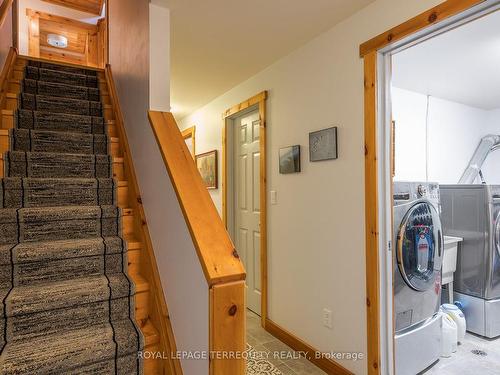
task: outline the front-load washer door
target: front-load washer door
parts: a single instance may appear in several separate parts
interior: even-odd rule
[[[433,205],[425,201],[421,201],[413,205],[408,211],[404,217],[399,228],[397,239],[397,261],[400,272],[403,278],[408,285],[415,290],[423,292],[435,287],[441,281],[436,279],[441,267],[442,245],[442,238],[441,225],[438,212]]]

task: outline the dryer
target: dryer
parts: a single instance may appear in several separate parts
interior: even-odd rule
[[[444,246],[443,235],[440,217],[440,206],[439,187],[437,183],[410,182],[394,182],[393,190],[394,206],[394,281],[395,342],[396,375],[414,375],[422,371],[439,359],[441,346],[441,317],[439,313],[441,294],[441,271]]]
[[[443,224],[446,235],[459,235],[464,238],[459,248],[454,283],[454,298],[461,303],[467,322],[467,330],[476,334],[490,338],[500,336],[500,185],[477,185],[457,184],[455,185],[440,185],[440,190],[442,194]]]

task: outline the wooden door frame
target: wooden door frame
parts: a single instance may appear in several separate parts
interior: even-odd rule
[[[365,229],[366,251],[366,282],[367,326],[367,363],[369,375],[380,374],[381,348],[381,306],[380,295],[381,289],[380,276],[380,245],[379,201],[380,195],[378,189],[379,183],[383,177],[378,169],[382,150],[378,150],[379,140],[377,136],[379,123],[379,115],[380,89],[378,79],[381,52],[386,48],[396,45],[404,40],[411,42],[414,37],[416,41],[419,34],[434,27],[437,29],[448,21],[451,25],[461,15],[467,12],[473,12],[476,7],[478,14],[482,8],[492,7],[496,2],[492,0],[448,0],[387,31],[364,43],[360,47],[360,57],[364,59],[364,127],[365,149]]]
[[[222,216],[225,227],[228,228],[228,180],[227,162],[229,156],[227,151],[228,131],[228,127],[232,125],[231,121],[246,111],[253,107],[258,110],[260,123],[259,134],[260,160],[260,213],[261,237],[260,241],[261,295],[261,325],[265,327],[268,312],[267,303],[268,290],[267,287],[267,274],[268,270],[267,253],[267,199],[266,168],[266,127],[266,103],[268,96],[267,90],[262,92],[226,110],[222,115],[223,120],[222,135]]]
[[[191,138],[192,140],[193,145],[191,155],[192,153],[193,159],[195,159],[196,153],[196,143],[195,145],[196,137],[196,126],[192,126],[192,127],[187,128],[182,131],[181,134],[184,140]]]

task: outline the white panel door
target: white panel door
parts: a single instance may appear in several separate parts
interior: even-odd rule
[[[235,121],[234,126],[234,169],[233,173],[234,183],[234,227],[235,245],[245,266],[247,274],[247,307],[257,314],[261,315],[260,242],[260,144],[259,137],[260,123],[258,111],[245,115]]]

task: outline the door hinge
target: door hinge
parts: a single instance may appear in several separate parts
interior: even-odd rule
[[[388,241],[387,244],[388,253],[389,252],[393,251],[392,250],[392,241]]]

